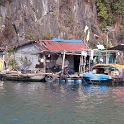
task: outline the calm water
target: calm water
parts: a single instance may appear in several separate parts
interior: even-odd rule
[[[0,124],[124,124],[124,86],[115,86],[117,87],[109,86],[92,86],[94,85],[84,86],[80,85],[74,86],[70,84],[66,84],[58,85],[60,84],[39,83],[40,82],[32,83],[7,82],[4,82],[3,87],[1,84],[0,87]]]

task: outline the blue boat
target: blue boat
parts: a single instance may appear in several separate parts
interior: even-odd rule
[[[124,82],[123,77],[124,77],[123,75],[124,65],[114,64],[97,64],[93,66],[92,71],[85,73],[82,74],[83,79],[88,83],[93,84],[111,84],[120,83],[122,84]]]
[[[111,76],[104,74],[95,74],[92,72],[86,72],[88,73],[83,73],[82,77],[83,75],[83,78],[87,81],[85,82],[92,83],[96,83],[103,82],[107,82],[111,80]]]

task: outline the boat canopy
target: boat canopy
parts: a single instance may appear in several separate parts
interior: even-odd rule
[[[99,67],[106,68],[112,68],[110,69],[114,68],[112,69],[118,69],[120,73],[121,71],[122,73],[122,69],[124,69],[124,65],[116,64],[97,64],[92,67],[94,68],[101,68]]]

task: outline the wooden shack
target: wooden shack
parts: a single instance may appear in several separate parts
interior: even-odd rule
[[[41,40],[37,41],[30,41],[24,44],[18,45],[15,51],[15,57],[17,64],[18,67],[21,68],[25,68],[24,63],[21,62],[21,58],[25,58],[29,61],[29,65],[27,65],[27,70],[30,70],[32,72],[37,71],[46,72],[50,72],[52,68],[56,67],[56,61],[60,55],[63,55],[63,51],[66,51],[66,55],[69,62],[69,68],[73,69],[77,72],[79,71],[80,55],[80,53],[78,56],[78,52],[82,53],[81,52],[82,50],[86,50],[88,49],[85,43],[81,40],[79,40],[80,42],[77,40],[75,42],[71,42],[71,40],[68,40],[68,42],[63,42],[57,41],[59,42],[52,40]]]

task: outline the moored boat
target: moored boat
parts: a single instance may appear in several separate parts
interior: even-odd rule
[[[26,74],[15,72],[17,73],[13,72],[11,73],[9,73],[1,74],[1,80],[17,81],[25,81],[23,82],[27,81],[28,83],[28,81],[35,82],[40,82],[44,81],[45,75],[44,73],[38,73],[40,74],[34,73],[26,73]]]
[[[124,73],[123,75],[124,71],[123,73],[124,67],[124,65],[114,64],[98,64],[94,65],[91,72],[83,73],[82,76],[87,83],[92,84],[115,84],[119,83],[117,84],[122,84],[124,82],[123,79]]]

